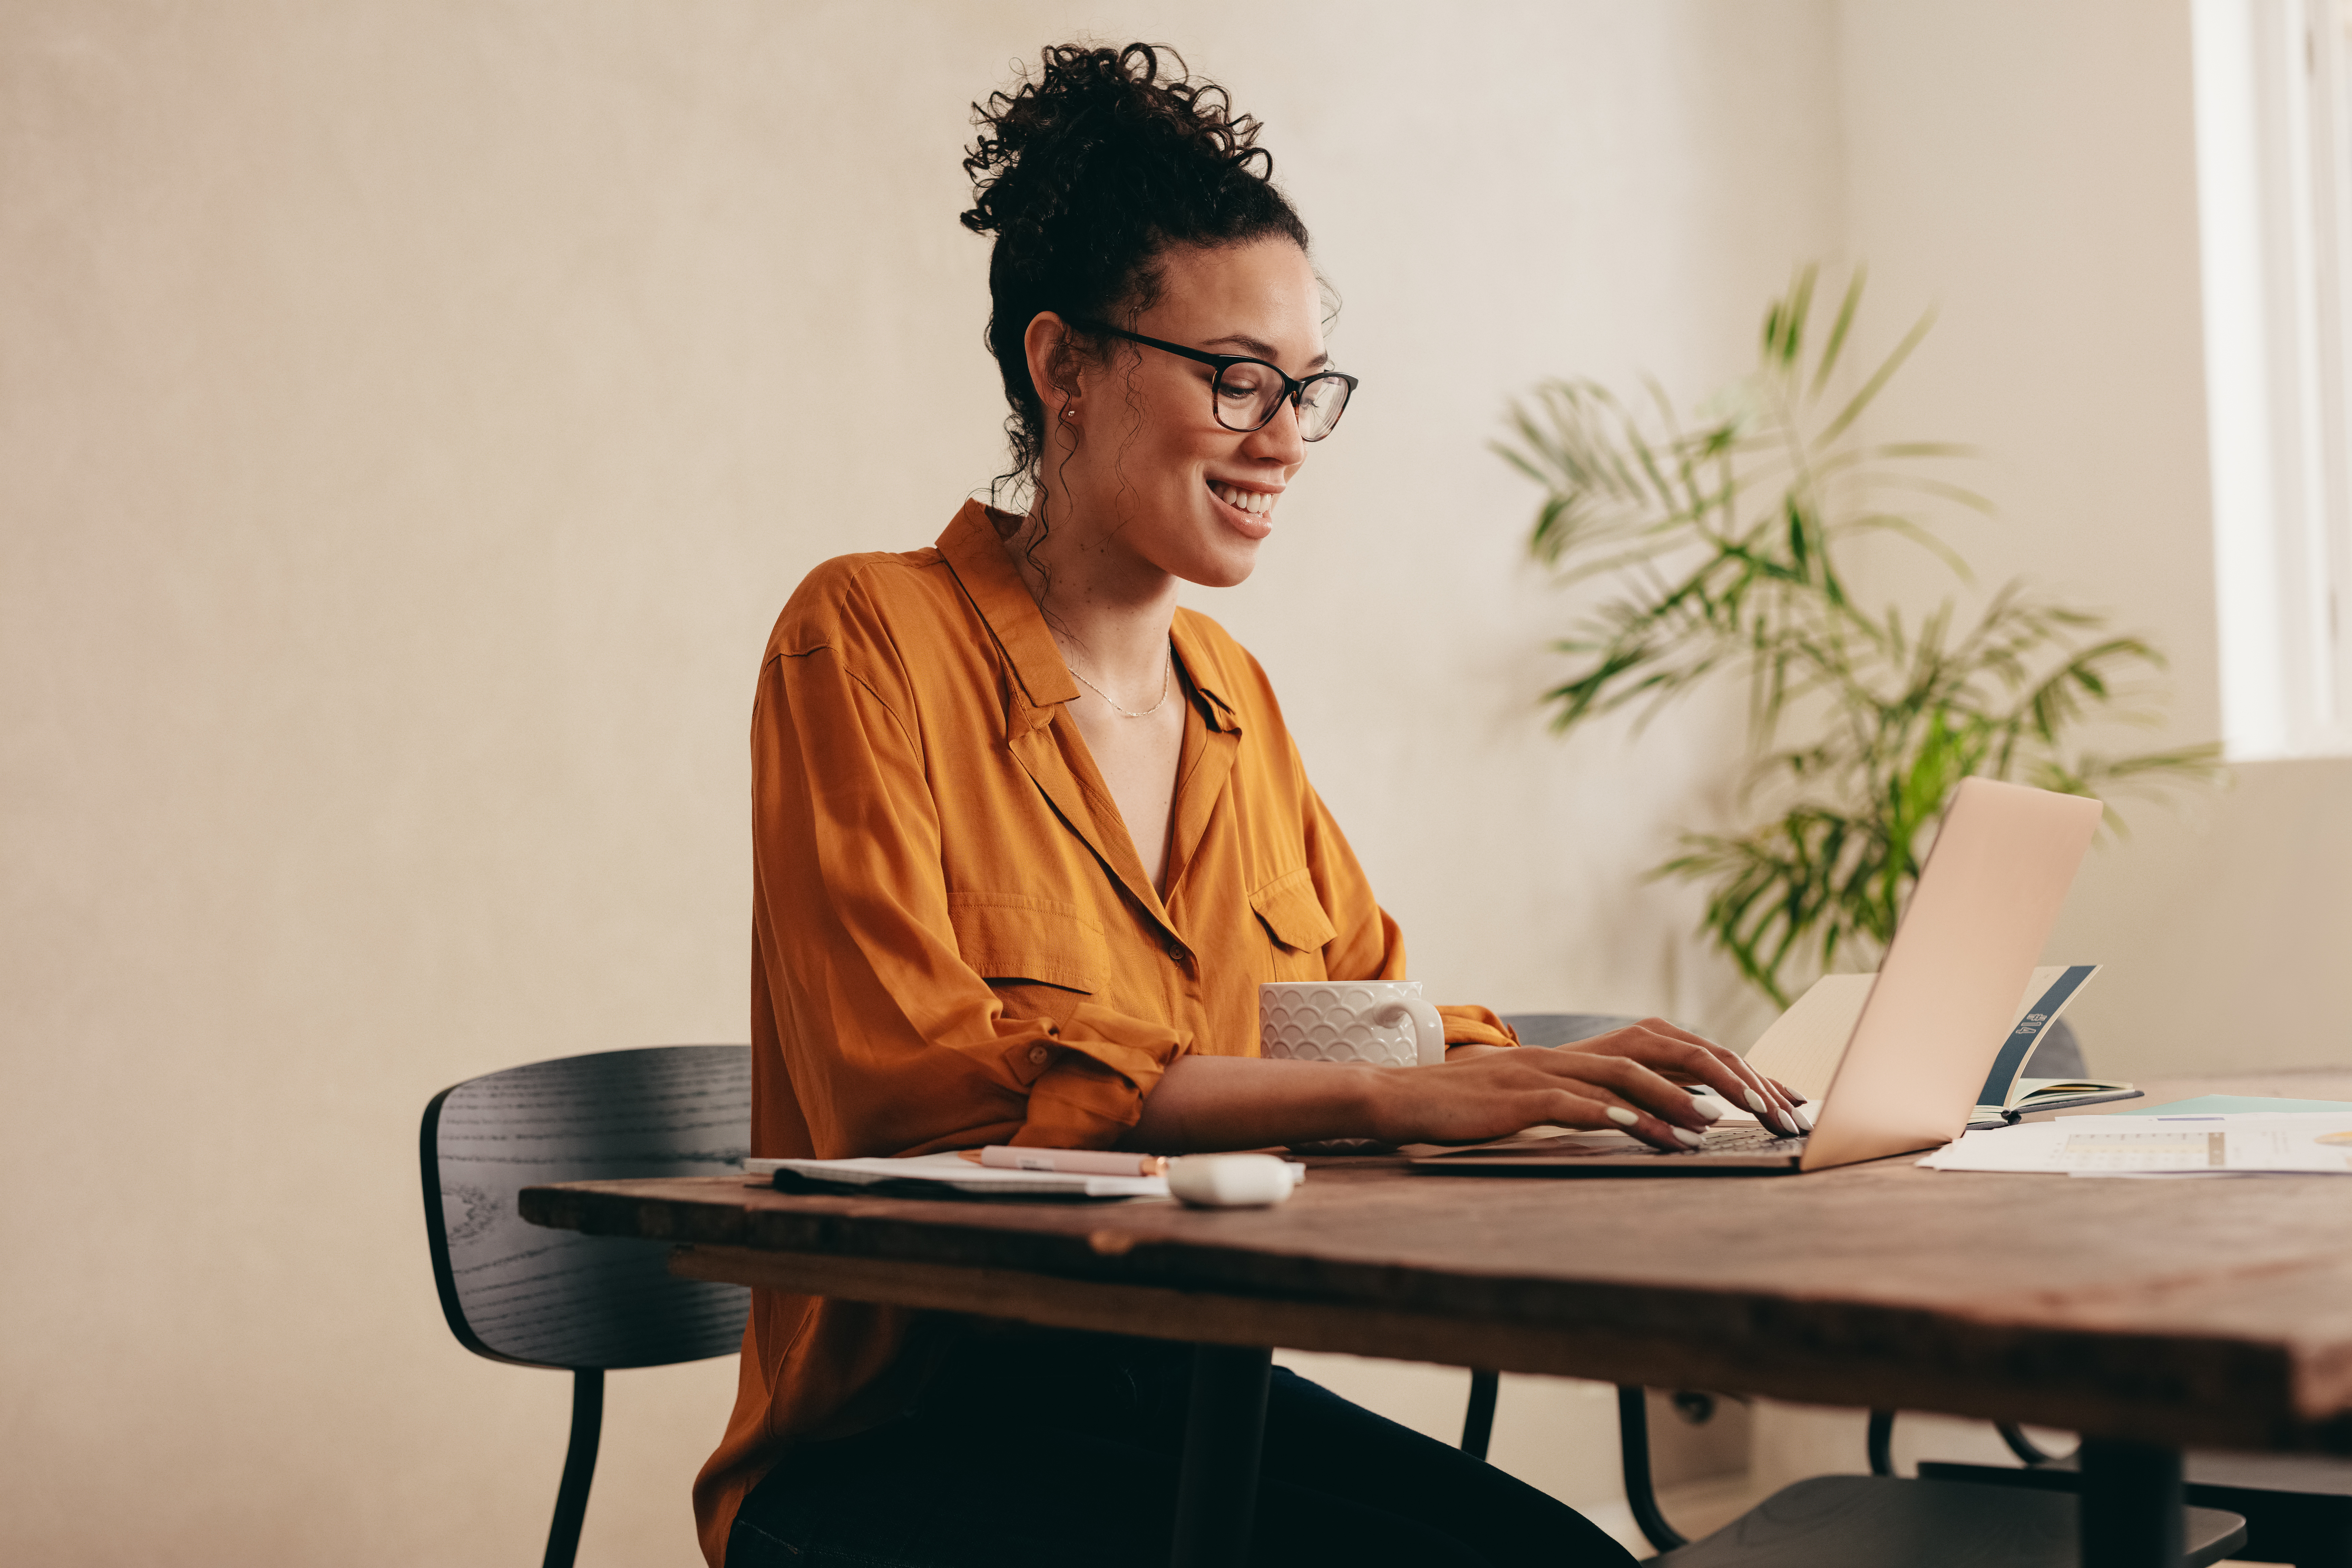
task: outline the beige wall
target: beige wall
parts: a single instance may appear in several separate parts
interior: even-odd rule
[[[993,371],[979,349],[986,247],[956,226],[967,104],[1044,41],[1080,31],[1174,37],[1260,115],[1349,307],[1336,348],[1367,382],[1347,429],[1309,468],[1259,581],[1212,603],[1275,671],[1314,767],[1443,994],[1512,1006],[1699,1007],[1721,990],[1683,937],[1688,899],[1633,880],[1724,755],[1702,722],[1561,749],[1530,712],[1559,604],[1516,563],[1529,497],[1485,448],[1505,395],[1546,372],[1652,370],[1695,395],[1742,364],[1758,302],[1839,224],[1830,11],[1811,4],[1391,5],[838,5],[382,0],[203,5],[20,0],[0,10],[0,621],[7,848],[1,1161],[14,1264],[0,1318],[0,1558],[48,1563],[511,1563],[537,1551],[562,1447],[563,1380],[465,1356],[440,1325],[424,1261],[412,1140],[424,1100],[459,1077],[567,1051],[746,1034],[745,719],[759,647],[791,585],[827,554],[923,543],[999,463]],[[687,1563],[685,1487],[730,1398],[729,1367],[617,1375],[584,1562]]]
[[[757,648],[791,584],[829,553],[922,543],[999,463],[993,371],[978,349],[986,247],[957,227],[966,104],[1048,37],[1172,37],[1259,115],[1348,307],[1334,348],[1367,384],[1343,434],[1316,456],[1252,584],[1197,598],[1270,667],[1315,770],[1440,992],[1511,1007],[1664,1008],[1737,1034],[1744,1016],[1720,967],[1686,939],[1692,900],[1634,876],[1718,804],[1734,729],[1716,713],[1557,744],[1530,709],[1564,605],[1517,557],[1530,497],[1485,449],[1504,397],[1545,374],[1656,374],[1694,397],[1746,363],[1757,310],[1800,257],[1866,254],[1888,317],[1932,297],[1946,315],[1888,420],[1984,445],[2010,520],[1969,541],[1989,578],[2032,568],[2159,634],[2179,662],[2176,739],[2214,733],[2183,8],[2123,0],[1395,5],[1336,15],[1328,5],[800,6],[755,2],[16,4],[0,13],[0,763],[5,782],[0,1168],[14,1267],[0,1316],[0,1557],[47,1563],[496,1563],[535,1553],[561,1458],[562,1380],[467,1358],[445,1333],[424,1266],[412,1140],[424,1100],[459,1077],[572,1050],[745,1035],[744,724]],[[2345,930],[2341,764],[2265,771],[2093,863],[2062,944],[2117,964],[2080,1016],[2112,1069],[2347,1057],[2324,984]],[[615,1376],[583,1563],[687,1563],[684,1489],[730,1397],[726,1363]],[[1606,1512],[1608,1405],[1585,1385],[1519,1382],[1507,1394],[1497,1458],[1522,1475]],[[1340,1384],[1434,1430],[1458,1418],[1459,1373],[1332,1365]],[[2227,983],[2279,951],[2312,976],[2267,988],[2252,1041]]]

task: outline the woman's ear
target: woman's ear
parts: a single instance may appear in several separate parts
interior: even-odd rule
[[[1072,348],[1068,325],[1055,312],[1046,311],[1034,316],[1024,331],[1024,353],[1032,383],[1036,390],[1047,426],[1076,421],[1080,391],[1078,357]]]

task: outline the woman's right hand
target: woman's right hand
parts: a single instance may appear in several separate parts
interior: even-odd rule
[[[1374,1135],[1387,1142],[1469,1143],[1501,1138],[1535,1125],[1622,1131],[1661,1150],[1678,1152],[1699,1145],[1706,1129],[1722,1114],[1665,1075],[1704,1084],[1735,1106],[1748,1103],[1750,1094],[1765,1100],[1764,1116],[1785,1110],[1795,1098],[1782,1087],[1747,1069],[1735,1055],[1653,1019],[1575,1046],[1551,1049],[1523,1047],[1426,1067],[1384,1070],[1373,1100]]]
[[[1735,1107],[1745,1106],[1765,1130],[1781,1137],[1801,1136],[1814,1126],[1811,1113],[1804,1110],[1806,1097],[1758,1072],[1735,1053],[1654,1016],[1610,1033],[1556,1047],[1562,1052],[1621,1056],[1641,1062],[1669,1080],[1687,1086],[1704,1085]]]
[[[1696,1099],[1680,1083],[1703,1084],[1736,1106],[1765,1102],[1764,1124],[1780,1132],[1801,1125],[1801,1098],[1748,1068],[1736,1055],[1655,1019],[1562,1047],[1458,1047],[1443,1065],[1387,1067],[1186,1054],[1174,1060],[1145,1094],[1139,1120],[1118,1142],[1119,1148],[1165,1154],[1255,1148],[1368,1137],[1389,1142],[1469,1143],[1505,1137],[1536,1125],[1623,1131],[1658,1149],[1677,1152],[1696,1146],[1719,1110],[1713,1101]],[[1785,1128],[1765,1118],[1790,1114]]]

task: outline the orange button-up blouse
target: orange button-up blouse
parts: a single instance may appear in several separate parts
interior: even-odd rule
[[[1404,948],[1342,835],[1310,784],[1263,669],[1213,620],[1180,609],[1171,634],[1186,708],[1162,896],[1153,889],[1066,704],[1079,692],[984,507],[968,501],[931,550],[839,557],[814,569],[785,606],[766,649],[753,714],[753,1151],[776,1157],[908,1155],[994,1143],[1107,1148],[1123,1136],[1170,1062],[1184,1053],[1255,1056],[1259,982],[1404,976]],[[740,1500],[794,1442],[847,1436],[904,1409],[959,1321],[908,1310],[755,1290],[732,1419],[694,1489],[700,1541],[715,1568]],[[1516,1043],[1485,1008],[1447,1008],[1449,1042]]]

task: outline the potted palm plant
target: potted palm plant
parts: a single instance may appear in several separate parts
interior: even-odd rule
[[[2145,638],[2111,632],[2105,617],[2011,582],[1969,617],[1948,602],[1920,617],[1858,597],[1841,556],[1862,535],[1891,533],[1930,552],[1964,580],[1968,568],[1933,525],[1944,508],[1991,509],[1939,470],[1967,449],[1943,443],[1867,443],[1856,424],[1927,332],[1927,315],[1855,385],[1841,374],[1866,279],[1854,270],[1824,331],[1815,331],[1816,270],[1807,267],[1765,314],[1758,369],[1694,416],[1682,415],[1654,384],[1637,405],[1589,381],[1551,382],[1515,406],[1500,454],[1543,489],[1528,547],[1564,584],[1599,579],[1606,589],[1554,646],[1570,668],[1543,699],[1560,734],[1631,706],[1643,718],[1705,685],[1736,680],[1746,691],[1748,756],[1738,798],[1746,824],[1725,832],[1692,832],[1654,874],[1705,884],[1704,933],[1767,998],[1783,1007],[1813,973],[1874,966],[1894,928],[1941,806],[1960,777],[1979,773],[2106,800],[2134,787],[2211,780],[2221,766],[2212,745],[2111,755],[2088,750],[2082,737],[2094,720],[2152,721],[2160,652]]]

